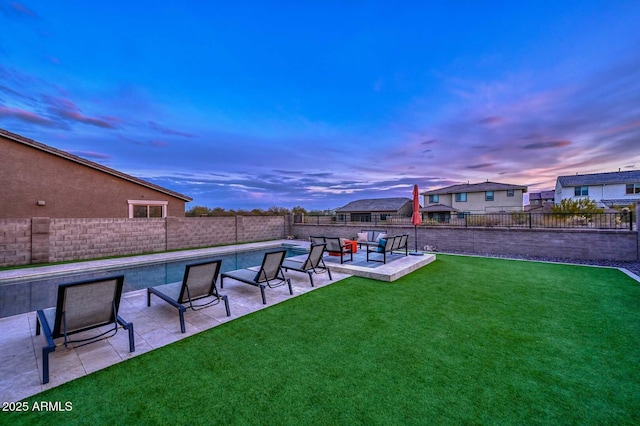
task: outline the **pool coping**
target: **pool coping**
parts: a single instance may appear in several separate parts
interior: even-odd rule
[[[308,249],[302,242],[293,242],[289,240],[275,240],[271,241],[230,245],[159,253],[136,255],[114,258],[95,260],[90,260],[54,265],[29,267],[0,271],[0,285],[38,279],[45,277],[53,277],[76,273],[100,271],[115,268],[135,266],[141,264],[151,264],[216,255],[221,255],[243,251],[263,249],[271,247],[275,248],[284,246],[297,247]]]

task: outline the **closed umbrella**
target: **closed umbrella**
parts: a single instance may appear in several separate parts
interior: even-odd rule
[[[413,212],[411,221],[414,226],[415,236],[415,251],[409,254],[414,255],[422,255],[422,253],[418,252],[417,237],[417,226],[421,224],[422,220],[420,210],[419,194],[418,185],[414,185],[413,192]]]

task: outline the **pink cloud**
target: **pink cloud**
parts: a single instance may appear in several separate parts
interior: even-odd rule
[[[0,117],[12,118],[32,124],[42,125],[48,127],[59,127],[55,122],[45,117],[39,115],[32,112],[15,108],[0,106]]]
[[[121,122],[120,119],[113,117],[91,117],[83,114],[80,109],[70,100],[63,98],[52,98],[48,97],[46,100],[52,105],[49,109],[49,111],[61,118],[75,121],[81,123],[103,128],[115,129],[117,123]]]

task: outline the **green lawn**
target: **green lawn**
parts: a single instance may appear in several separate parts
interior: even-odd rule
[[[65,424],[120,424],[159,423],[332,425],[337,424],[640,424],[640,284],[614,269],[440,255],[437,261],[391,284],[353,277],[236,320],[29,398],[29,405],[37,401],[72,401],[73,411],[58,413],[2,413],[3,423],[20,424],[48,423]]]

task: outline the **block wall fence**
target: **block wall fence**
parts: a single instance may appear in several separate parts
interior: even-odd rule
[[[204,218],[170,217],[162,219],[126,219],[122,218],[84,219],[33,218],[29,219],[0,219],[0,267],[67,261],[122,255],[127,255],[259,241],[285,238],[289,233],[292,220],[289,216],[237,216],[233,217],[208,217]]]
[[[417,248],[421,251],[427,246],[435,247],[439,252],[462,252],[481,255],[529,256],[566,259],[593,260],[638,261],[639,244],[637,231],[584,230],[562,229],[467,228],[435,226],[418,226],[417,231]],[[409,234],[409,250],[414,251],[416,230],[411,226],[387,226],[367,227],[365,223],[360,226],[331,226],[295,224],[292,230],[297,239],[305,239],[311,236],[335,236],[349,238],[354,238],[359,231],[367,229],[375,229],[386,230],[390,235]]]
[[[307,240],[309,236],[332,236],[352,238],[363,229],[372,229],[366,223],[341,225],[318,225],[294,223],[292,215],[282,216],[248,216],[196,218],[170,217],[163,219],[62,219],[53,218],[0,219],[0,267],[14,266],[166,251],[230,244],[280,239],[292,235],[299,240]],[[432,246],[441,251],[520,256],[552,257],[562,259],[630,261],[640,261],[640,244],[639,235],[640,215],[636,214],[636,230],[556,229],[518,229],[512,228],[420,226],[395,225],[386,227],[378,225],[375,229],[385,229],[392,234],[409,234],[409,249],[416,247],[416,230],[418,250],[423,250],[427,246]]]

